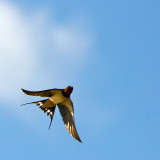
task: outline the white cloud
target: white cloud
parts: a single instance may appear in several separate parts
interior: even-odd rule
[[[72,62],[72,63],[78,59],[78,63],[74,62],[74,70],[79,64],[83,64],[83,60],[88,56],[87,52],[91,46],[91,41],[90,37],[85,30],[85,27],[78,27],[77,21],[72,21],[67,24],[61,24],[55,21],[51,21],[48,15],[49,13],[45,12],[41,10],[39,12],[31,13],[30,15],[26,15],[21,9],[11,3],[1,1],[0,4],[0,76],[1,74],[0,83],[0,99],[7,102],[9,96],[11,96],[10,102],[17,99],[18,100],[20,96],[20,88],[26,86],[31,86],[36,83],[36,85],[46,83],[49,79],[54,77],[49,77],[50,73],[57,75],[62,75],[64,71],[61,69],[56,69],[50,68],[50,63],[55,66],[59,65],[59,60],[66,61],[65,58],[70,57],[67,59],[68,65]],[[67,64],[65,62],[64,66],[61,63],[62,69]],[[46,80],[45,75],[49,76]]]
[[[15,99],[17,92],[17,86],[19,90],[20,85],[25,84],[29,81],[28,77],[30,77],[33,73],[33,69],[36,65],[36,58],[34,54],[35,50],[35,49],[32,42],[32,37],[30,32],[26,25],[26,23],[17,8],[9,4],[3,3],[5,2],[0,2],[0,76],[1,74],[0,83],[0,95],[1,99],[5,98],[7,99],[12,94]]]

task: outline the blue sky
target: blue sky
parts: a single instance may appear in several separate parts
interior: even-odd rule
[[[75,1],[70,0],[66,1],[59,0],[55,1],[41,0],[30,1],[12,0],[0,2],[0,76],[0,104],[1,108],[0,117],[0,159],[14,160],[59,159],[77,159],[128,160],[148,160],[152,159],[156,160],[160,160],[160,97],[160,75],[159,71],[160,67],[160,23],[159,19],[160,13],[159,9],[160,3],[158,0],[135,0],[91,1],[87,0]],[[69,85],[74,85],[74,90],[71,97],[74,104],[76,126],[79,134],[84,144],[81,144],[72,138],[66,131],[57,108],[50,131],[47,130],[50,122],[49,118],[33,105],[21,107],[19,105],[27,102],[42,99],[38,97],[30,97],[22,93],[20,88],[24,88],[30,90],[40,90],[52,88],[63,88]]]

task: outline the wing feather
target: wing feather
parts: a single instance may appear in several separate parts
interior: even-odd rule
[[[72,101],[70,100],[66,101],[68,102],[58,104],[58,107],[63,120],[65,126],[67,130],[71,135],[73,137],[80,142],[82,142],[77,132],[74,120],[73,105]]]
[[[56,92],[60,91],[62,89],[52,89],[40,91],[30,91],[23,89],[22,90],[23,92],[28,95],[33,96],[38,96],[45,97],[49,97],[53,96]]]

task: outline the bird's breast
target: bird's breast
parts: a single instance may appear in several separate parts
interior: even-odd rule
[[[54,104],[58,104],[66,100],[67,100],[67,98],[63,96],[61,92],[54,95],[55,96],[50,97],[50,99]]]

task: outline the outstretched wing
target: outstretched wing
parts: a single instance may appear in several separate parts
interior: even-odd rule
[[[65,126],[67,130],[71,135],[73,137],[80,142],[82,142],[77,132],[74,120],[73,105],[72,101],[69,99],[69,100],[63,103],[58,104],[58,107],[60,112]]]
[[[37,96],[46,97],[50,97],[54,95],[55,94],[57,94],[55,93],[61,91],[61,89],[52,89],[40,91],[28,91],[24,89],[22,89],[23,92],[28,95],[33,96]]]

